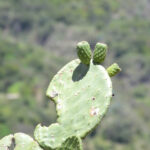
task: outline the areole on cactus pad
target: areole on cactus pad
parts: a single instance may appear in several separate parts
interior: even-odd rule
[[[92,59],[92,52],[89,43],[84,41],[77,44],[77,54],[79,58],[72,61],[67,64],[55,75],[51,81],[47,90],[46,94],[49,98],[55,102],[56,106],[57,116],[57,123],[52,124],[48,127],[43,126],[40,124],[35,128],[34,135],[35,139],[43,150],[82,150],[82,139],[98,125],[105,114],[110,104],[112,97],[112,88],[111,77],[117,74],[121,70],[117,64],[112,65],[106,70],[101,64],[104,60],[106,55],[107,49],[107,45],[101,43],[97,43],[95,47],[94,53]],[[34,150],[33,148],[28,150]]]

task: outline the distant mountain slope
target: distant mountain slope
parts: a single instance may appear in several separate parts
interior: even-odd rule
[[[87,40],[94,45],[97,41],[104,40],[101,35],[106,33],[102,32],[108,28],[111,30],[112,26],[117,26],[118,20],[123,20],[123,23],[128,24],[128,28],[130,28],[131,21],[136,24],[136,20],[140,20],[141,27],[137,27],[137,31],[142,29],[141,34],[144,34],[146,29],[142,28],[142,24],[149,24],[150,17],[149,13],[150,9],[150,1],[148,0],[110,0],[93,0],[95,1],[85,0],[78,1],[70,0],[50,0],[52,1],[46,0],[43,1],[39,0],[35,0],[31,2],[30,0],[6,0],[4,1],[0,0],[0,31],[3,37],[7,38],[11,37],[14,39],[32,44],[38,44],[44,46],[48,50],[61,55],[65,52],[65,56],[72,57],[75,55],[72,52],[77,42],[81,40]],[[129,29],[126,33],[130,34]],[[110,36],[114,34],[112,32]],[[135,33],[136,37],[136,31]]]

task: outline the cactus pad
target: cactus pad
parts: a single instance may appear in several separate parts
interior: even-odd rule
[[[55,129],[53,128],[53,124],[49,127],[42,127],[38,125],[35,131],[35,138],[41,146],[45,147],[56,148],[60,146],[67,138],[73,136],[77,136],[82,138],[86,136],[101,120],[105,113],[110,103],[112,95],[112,87],[111,80],[107,72],[102,65],[94,65],[92,61],[91,61],[89,66],[83,64],[77,59],[72,61],[65,66],[55,75],[50,84],[47,91],[47,96],[51,98],[56,104],[56,108],[58,117],[58,122],[57,127],[59,127],[59,131],[52,134]],[[61,131],[61,127],[62,129],[64,131]],[[53,138],[51,137],[53,134]]]
[[[14,135],[10,135],[3,137],[0,141],[0,150],[5,150],[10,147],[12,142],[13,136]]]
[[[15,147],[14,150],[44,150],[38,145],[39,144],[35,141],[29,136],[23,133],[17,133],[14,135],[9,135],[0,140],[0,150],[6,150],[10,148],[12,144],[16,146]]]
[[[90,44],[89,46],[88,42],[84,41],[80,42],[77,44],[77,54],[79,58],[82,62],[84,64],[89,65],[90,64],[91,56],[92,56],[91,53]]]
[[[107,45],[102,43],[97,43],[94,50],[93,58],[93,62],[97,64],[101,64],[104,60],[106,56],[107,50]]]
[[[78,137],[72,136],[74,137],[70,137],[62,144],[61,148],[56,149],[58,150],[82,150],[82,145],[81,144],[82,142],[80,138]]]
[[[15,143],[16,146],[14,150],[42,150],[42,148],[40,147],[36,141],[35,141],[29,136],[23,133],[17,133],[14,135]]]
[[[62,142],[63,141],[64,141],[67,139],[65,138],[67,134],[66,135],[66,130],[62,127],[64,126],[61,126],[57,123],[55,123],[48,127],[43,127],[40,125],[39,125],[36,127],[34,135],[36,140],[38,141],[43,148],[50,148],[54,149],[61,146]]]

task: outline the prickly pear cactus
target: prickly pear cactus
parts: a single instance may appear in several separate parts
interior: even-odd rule
[[[98,125],[105,114],[110,104],[112,96],[112,85],[110,77],[114,76],[121,70],[117,64],[114,64],[107,68],[107,71],[103,66],[99,65],[104,61],[106,54],[107,50],[107,46],[105,44],[97,43],[94,51],[93,60],[92,57],[92,53],[88,42],[83,41],[77,44],[77,54],[79,58],[72,61],[67,64],[55,75],[50,84],[46,93],[49,98],[54,101],[56,105],[56,109],[58,117],[57,122],[49,126],[50,127],[41,126],[41,124],[37,125],[37,126],[34,132],[35,141],[29,136],[25,134],[21,133],[15,133],[17,134],[7,136],[0,140],[0,150],[4,150],[14,145],[14,150],[82,150],[82,143],[81,139],[83,138]]]
[[[38,125],[35,130],[35,138],[43,148],[48,148],[55,149],[61,146],[64,141],[68,138],[72,136],[76,136],[82,138],[83,138],[93,129],[98,125],[105,114],[110,104],[112,96],[112,85],[111,80],[109,74],[105,68],[99,64],[104,60],[106,53],[106,45],[97,44],[96,47],[97,55],[93,58],[96,60],[96,64],[89,54],[91,53],[87,42],[83,41],[85,42],[80,42],[77,46],[77,52],[79,59],[74,60],[70,62],[61,69],[54,77],[50,83],[46,94],[49,98],[55,102],[56,106],[57,114],[58,116],[57,123],[53,124],[48,127]]]

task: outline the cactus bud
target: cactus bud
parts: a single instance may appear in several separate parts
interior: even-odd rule
[[[121,71],[121,69],[118,65],[118,64],[115,63],[113,64],[109,67],[108,66],[107,71],[110,77],[114,76]]]
[[[87,43],[89,42],[83,41],[81,43],[80,41],[77,45],[77,49],[76,47],[77,51],[77,54],[82,63],[88,65],[90,64],[91,57],[92,53],[90,47],[91,46]]]
[[[97,43],[94,50],[93,61],[93,62],[97,64],[101,64],[104,60],[106,56],[107,50],[107,45],[102,43]]]

